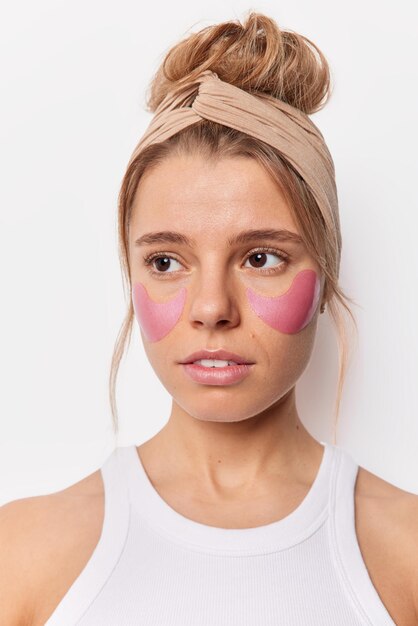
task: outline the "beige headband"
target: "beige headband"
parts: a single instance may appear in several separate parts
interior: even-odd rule
[[[132,153],[129,164],[150,144],[164,141],[190,125],[202,119],[210,120],[240,131],[254,137],[279,150],[301,176],[311,191],[325,220],[328,237],[334,248],[338,273],[341,250],[341,237],[334,164],[321,132],[307,115],[287,103],[267,95],[252,94],[220,79],[216,73],[206,69],[194,80],[168,93],[156,110],[146,131]]]

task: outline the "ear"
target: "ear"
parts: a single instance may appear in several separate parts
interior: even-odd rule
[[[327,282],[325,279],[324,287],[321,304],[320,309],[320,313],[322,313],[325,311],[325,307],[327,300]]]

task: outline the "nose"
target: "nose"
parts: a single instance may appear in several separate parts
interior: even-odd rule
[[[222,268],[215,268],[213,262],[210,268],[204,269],[195,277],[195,282],[189,287],[189,297],[191,302],[189,312],[189,319],[191,324],[196,327],[205,327],[209,329],[226,328],[234,327],[239,324],[240,318],[237,291],[238,287]]]

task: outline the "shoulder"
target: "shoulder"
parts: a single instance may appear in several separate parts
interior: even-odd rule
[[[88,561],[100,537],[103,522],[104,510],[103,484],[99,469],[82,480],[62,490],[51,494],[24,498],[12,501],[0,507],[0,623],[7,623],[14,626],[33,626],[44,623]],[[38,604],[42,598],[42,607]]]
[[[380,589],[389,590],[392,586],[397,588],[399,595],[403,597],[404,604],[409,603],[415,610],[418,618],[418,495],[399,488],[362,467],[359,467],[355,493],[356,507],[356,527],[361,551],[370,569],[371,577],[378,581]]]

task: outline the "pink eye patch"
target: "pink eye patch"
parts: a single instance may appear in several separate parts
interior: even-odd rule
[[[312,319],[318,304],[320,293],[320,281],[315,271],[308,269],[299,272],[295,277],[289,289],[282,295],[275,297],[267,297],[258,294],[251,289],[247,287],[247,295],[251,306],[254,312],[267,324],[273,328],[283,333],[292,334],[296,333],[303,329]]]
[[[133,288],[133,292],[132,296],[134,309],[137,320],[147,339],[152,342],[159,341],[171,331],[181,316],[186,298],[186,289],[182,288],[176,296],[168,301],[160,303],[153,301],[149,296],[145,288],[141,283],[136,283]]]

